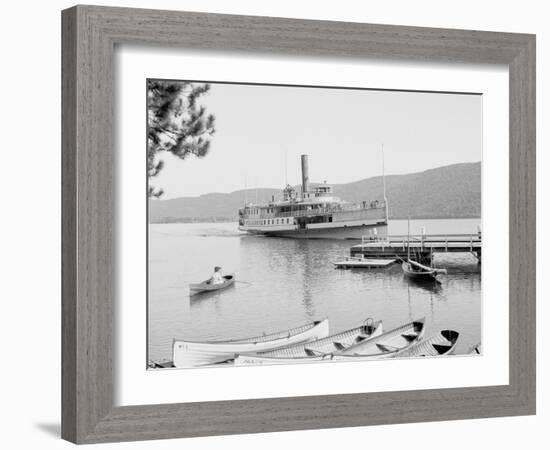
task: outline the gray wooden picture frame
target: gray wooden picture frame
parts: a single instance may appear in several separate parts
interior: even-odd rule
[[[535,35],[350,23],[88,6],[76,6],[62,12],[62,399],[62,438],[77,443],[87,443],[280,431],[535,414]],[[498,386],[227,401],[113,407],[113,326],[115,266],[113,259],[115,199],[114,195],[113,92],[113,56],[115,45],[129,43],[198,49],[357,58],[382,58],[508,65],[509,71],[509,197],[510,201],[509,346],[509,384]]]

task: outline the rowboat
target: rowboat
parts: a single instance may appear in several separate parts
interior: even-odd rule
[[[422,339],[425,329],[425,319],[423,319],[413,321],[371,339],[356,344],[341,351],[333,353],[332,360],[349,360],[353,358],[362,359],[377,359],[390,357],[418,342]]]
[[[200,283],[193,283],[189,285],[190,294],[191,296],[206,292],[210,292],[218,290],[224,289],[234,284],[235,280],[235,274],[230,274],[223,276],[224,282],[217,284],[211,283],[208,279]]]
[[[299,343],[312,341],[326,337],[329,333],[329,326],[328,319],[317,321],[288,330],[241,339],[220,341],[196,342],[173,339],[173,363],[176,368],[186,368],[221,363],[235,358],[237,354],[247,354],[270,350]]]
[[[250,355],[239,355],[235,358],[234,365],[241,365],[264,364],[270,365],[275,364],[284,364],[305,363],[330,359],[334,351],[339,351],[357,343],[367,340],[379,335],[383,333],[383,326],[381,321],[375,322],[369,318],[363,325],[317,340],[305,343],[294,345]]]
[[[381,268],[386,267],[394,263],[396,261],[393,259],[373,259],[357,257],[345,257],[344,259],[332,262],[336,268],[341,268],[345,269],[350,268]]]
[[[408,348],[396,353],[393,357],[398,358],[404,358],[425,357],[449,355],[454,351],[459,337],[459,333],[452,330],[442,330],[441,332],[428,338],[416,343]]]
[[[445,274],[447,273],[446,269],[439,269],[432,267],[426,266],[415,261],[409,259],[402,262],[402,268],[405,275],[410,278],[420,280],[435,280],[436,276],[440,274]]]

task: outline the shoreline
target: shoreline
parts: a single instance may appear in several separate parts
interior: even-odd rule
[[[174,224],[197,224],[202,223],[206,224],[225,223],[237,223],[238,219],[222,218],[214,220],[207,218],[195,218],[191,219],[179,219],[148,222],[149,225]],[[451,220],[474,219],[482,220],[481,216],[435,216],[421,216],[417,217],[410,217],[410,220],[414,221],[423,220]],[[388,221],[406,220],[409,218],[407,217],[390,217]]]

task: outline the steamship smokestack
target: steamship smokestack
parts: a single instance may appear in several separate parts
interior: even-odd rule
[[[304,153],[301,157],[302,179],[302,191],[303,193],[308,192],[309,175],[308,166],[308,155]]]

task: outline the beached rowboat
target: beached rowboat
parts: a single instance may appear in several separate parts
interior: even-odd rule
[[[328,318],[291,329],[270,334],[234,340],[201,342],[194,342],[174,339],[173,344],[173,363],[176,368],[185,368],[201,366],[224,362],[234,358],[238,354],[256,353],[299,343],[312,341],[326,337],[329,333]]]
[[[361,326],[350,329],[324,338],[309,342],[285,347],[273,350],[250,355],[240,355],[234,360],[235,365],[272,364],[282,364],[305,363],[323,360],[331,358],[333,352],[342,350],[355,344],[380,335],[383,331],[383,326],[381,321],[375,322],[369,319]]]
[[[339,352],[333,354],[332,360],[371,359],[377,359],[390,357],[416,343],[422,339],[425,329],[425,318],[411,322],[396,328],[371,339],[358,343]]]
[[[458,341],[459,333],[452,330],[442,330],[441,332],[427,339],[425,339],[413,345],[408,348],[396,353],[393,357],[398,358],[424,357],[450,355],[454,350]]]
[[[200,283],[193,283],[189,285],[190,295],[196,295],[205,292],[209,292],[224,289],[234,284],[235,280],[235,274],[229,274],[224,276],[224,282],[216,284],[209,282],[209,280],[206,280]]]

